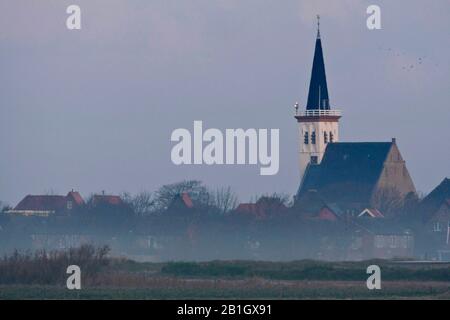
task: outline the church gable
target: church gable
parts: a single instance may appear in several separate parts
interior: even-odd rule
[[[386,159],[383,165],[383,168],[376,187],[374,193],[384,190],[388,192],[390,191],[397,194],[399,197],[403,197],[410,193],[415,193],[416,191],[412,180],[408,171],[404,160],[394,140],[394,141]]]

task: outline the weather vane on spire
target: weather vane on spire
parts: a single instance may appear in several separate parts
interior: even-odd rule
[[[320,38],[320,15],[318,14],[316,15],[317,19],[317,38]]]

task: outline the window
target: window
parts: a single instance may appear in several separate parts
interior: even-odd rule
[[[383,236],[378,235],[376,236],[375,237],[375,247],[378,248],[383,248],[384,246],[384,240]]]
[[[308,132],[305,132],[304,135],[304,144],[306,144],[306,146],[309,142],[309,136]]]
[[[67,201],[67,209],[70,210],[71,210],[73,206],[72,201],[68,200],[70,201]]]
[[[311,156],[311,160],[310,163],[314,165],[317,165],[318,163],[318,157],[316,156]]]
[[[329,139],[331,144],[332,143],[334,142],[334,136],[332,132],[331,131],[329,137],[331,138]]]
[[[311,135],[311,144],[316,144],[316,134],[314,130]]]
[[[442,230],[442,228],[440,222],[436,221],[438,222],[434,222],[433,229],[434,232],[441,232]]]
[[[390,248],[396,248],[396,238],[393,234],[391,237],[390,235]]]
[[[408,237],[406,236],[402,236],[400,242],[400,243],[401,248],[405,248],[404,249],[408,248]]]
[[[328,142],[328,136],[327,132],[324,132],[324,143],[327,144]]]

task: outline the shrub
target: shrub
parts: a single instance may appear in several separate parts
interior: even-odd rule
[[[67,277],[66,270],[69,265],[78,265],[81,269],[84,280],[93,280],[101,269],[108,264],[109,260],[107,256],[110,250],[108,246],[100,247],[95,247],[91,245],[84,245],[78,248],[74,248],[64,251],[55,250],[51,251],[41,250],[37,251],[33,254],[29,252],[22,253],[17,250],[10,255],[6,255],[0,259],[0,284],[39,284],[43,285],[58,284],[64,284]]]

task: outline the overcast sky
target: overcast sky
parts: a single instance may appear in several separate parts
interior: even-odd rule
[[[303,108],[306,102],[316,31],[315,14],[321,14],[321,29],[331,106],[344,112],[340,127],[340,141],[389,141],[395,136],[418,191],[428,192],[450,173],[450,140],[449,136],[450,104],[450,2],[446,0],[371,1],[229,0],[77,0],[68,1],[0,0],[0,199],[14,205],[25,195],[51,192],[64,194],[73,188],[85,195],[103,190],[109,193],[151,191],[161,185],[187,179],[199,179],[211,186],[232,186],[243,202],[256,194],[278,192],[294,194],[298,186],[298,149],[297,124],[293,116],[293,105],[297,100]],[[205,128],[280,128],[280,172],[274,176],[260,176],[257,166],[174,166],[170,159],[170,133],[177,128],[192,128],[194,120],[202,120]],[[82,31],[70,31],[65,28],[66,9],[69,4],[79,4],[82,10]],[[366,7],[376,3],[382,8],[382,30],[369,31],[366,26]]]

